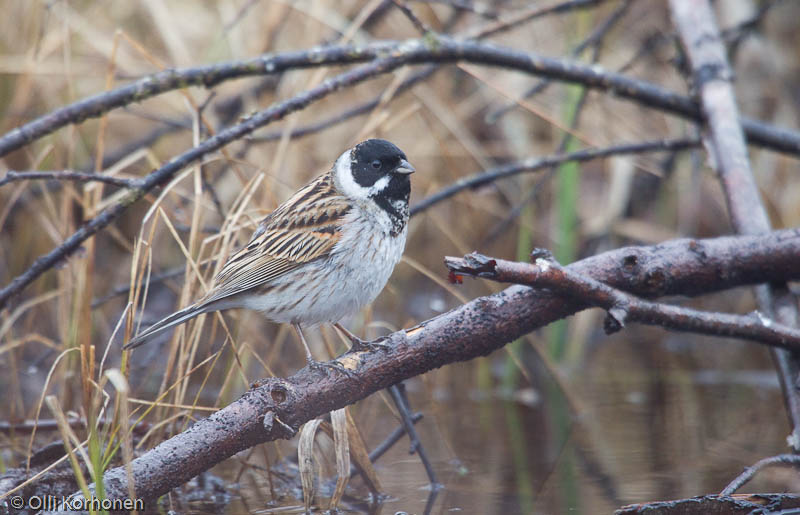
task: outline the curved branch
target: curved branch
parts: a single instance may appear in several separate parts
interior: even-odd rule
[[[688,97],[672,92],[654,84],[605,70],[597,66],[588,66],[561,59],[546,57],[510,48],[469,40],[460,40],[437,34],[427,34],[424,38],[408,40],[404,42],[382,41],[363,46],[339,45],[262,56],[248,60],[191,68],[164,71],[141,79],[129,85],[73,103],[19,127],[0,137],[0,157],[64,126],[102,115],[112,109],[148,98],[172,90],[192,85],[212,86],[229,79],[276,73],[291,69],[352,64],[377,59],[390,59],[396,64],[385,71],[407,64],[468,62],[511,69],[525,73],[578,84],[610,93],[684,118],[701,121],[701,113],[696,103]],[[741,122],[750,142],[800,156],[800,134],[743,118]]]
[[[569,153],[533,158],[504,165],[462,178],[430,195],[411,208],[411,215],[418,214],[466,189],[475,189],[501,179],[522,173],[531,172],[568,162],[582,162],[616,155],[635,154],[662,151],[676,151],[688,149],[699,145],[700,141],[696,139],[686,138],[661,140],[622,144],[596,149],[585,149]]]
[[[292,69],[356,63],[375,59],[380,51],[397,46],[398,42],[381,42],[364,47],[349,45],[334,45],[322,48],[263,55],[250,59],[189,68],[167,70],[144,77],[130,84],[102,93],[94,95],[55,110],[7,133],[0,140],[0,157],[67,125],[98,117],[115,108],[142,101],[166,92],[191,86],[211,87],[227,80],[238,78],[276,74]]]
[[[387,340],[389,351],[348,353],[338,358],[339,364],[354,370],[354,377],[342,374],[327,375],[306,367],[287,379],[271,378],[256,385],[238,400],[154,448],[131,463],[138,498],[153,499],[242,450],[266,441],[291,437],[300,425],[331,410],[338,409],[403,380],[456,361],[464,361],[488,354],[526,333],[586,308],[585,303],[551,291],[515,285],[493,295],[478,298],[410,329],[393,333]],[[569,265],[566,269],[641,296],[707,293],[737,286],[777,280],[800,279],[800,230],[785,230],[759,236],[726,237],[706,240],[676,240],[654,246],[624,248],[598,255]],[[123,466],[106,472],[103,479],[108,498],[127,498],[127,475]]]

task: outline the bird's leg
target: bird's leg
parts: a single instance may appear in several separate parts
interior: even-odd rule
[[[370,352],[378,350],[388,350],[391,346],[379,342],[387,339],[387,337],[381,337],[374,341],[368,341],[362,340],[337,322],[332,325],[345,335],[350,341],[352,346],[350,350],[357,351],[366,351]]]
[[[306,354],[307,363],[309,367],[317,370],[332,369],[351,377],[357,377],[353,372],[353,371],[346,368],[336,361],[326,362],[321,362],[314,359],[311,353],[309,346],[299,325],[297,324],[292,324],[296,331],[304,347]]]

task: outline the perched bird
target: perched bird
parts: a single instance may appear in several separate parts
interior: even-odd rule
[[[341,318],[357,312],[381,292],[404,251],[409,213],[410,176],[415,170],[399,147],[383,139],[369,139],[342,153],[330,170],[306,185],[262,221],[248,244],[229,258],[206,295],[193,304],[159,321],[132,339],[124,348],[129,349],[142,345],[155,335],[204,313],[233,308],[245,308],[259,311],[275,322],[293,324],[305,348],[308,363],[313,366],[323,365],[313,359],[301,328],[325,322],[332,323],[347,336],[357,348],[370,347],[337,323]]]

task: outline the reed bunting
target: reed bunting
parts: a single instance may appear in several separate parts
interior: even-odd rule
[[[410,176],[415,170],[399,147],[385,140],[371,138],[342,153],[330,170],[301,189],[262,221],[248,244],[229,258],[206,295],[193,304],[159,321],[128,342],[123,348],[130,349],[142,345],[155,335],[204,313],[233,308],[245,308],[259,311],[275,322],[293,324],[304,346],[309,366],[337,366],[318,363],[313,359],[301,328],[325,322],[333,324],[351,340],[356,349],[372,348],[337,323],[342,318],[356,312],[376,298],[387,282],[404,249],[409,215]]]

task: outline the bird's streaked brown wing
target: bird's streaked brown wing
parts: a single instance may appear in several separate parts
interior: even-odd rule
[[[215,279],[214,286],[199,304],[205,305],[268,283],[304,264],[326,256],[340,239],[340,228],[351,206],[346,198],[338,194],[333,187],[330,174],[325,174],[311,182],[264,219],[248,244],[231,256]]]

